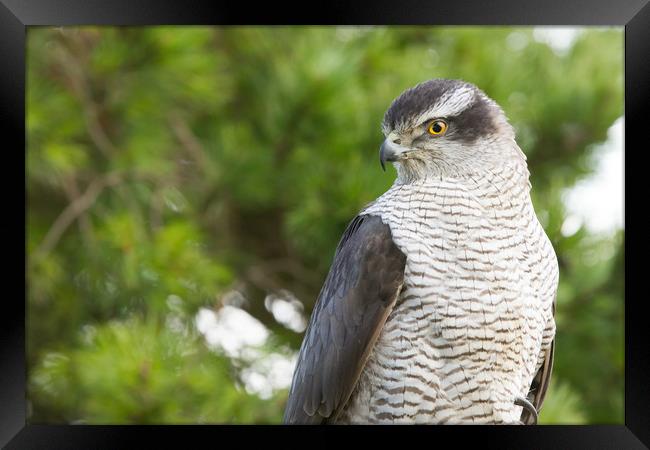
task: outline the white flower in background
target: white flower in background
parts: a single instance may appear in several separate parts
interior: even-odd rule
[[[266,297],[264,303],[267,310],[273,314],[275,320],[287,328],[298,333],[302,333],[306,328],[307,324],[307,320],[304,314],[304,308],[302,303],[290,292],[286,290],[282,290],[279,294],[271,294]]]
[[[196,317],[196,327],[204,336],[210,348],[221,349],[229,358],[240,358],[245,348],[262,346],[267,340],[269,335],[269,330],[259,321],[242,309],[229,305],[225,305],[216,312],[205,308],[200,309]]]
[[[200,309],[195,318],[195,323],[198,330],[204,337],[208,346],[215,351],[223,352],[228,357],[236,360],[235,367],[240,367],[239,375],[247,392],[257,395],[261,398],[266,399],[270,398],[276,390],[288,388],[291,382],[291,378],[296,364],[297,354],[286,348],[282,349],[283,353],[276,352],[268,353],[261,348],[267,343],[271,334],[266,326],[242,309],[231,305],[224,305],[217,311],[205,308]],[[291,316],[286,305],[278,304],[279,314],[284,320]],[[289,300],[278,299],[290,304]]]

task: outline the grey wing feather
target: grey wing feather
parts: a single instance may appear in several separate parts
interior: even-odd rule
[[[319,295],[301,347],[284,416],[284,422],[292,424],[320,424],[334,421],[350,397],[378,335],[393,307],[403,283],[406,257],[394,243],[389,226],[383,223],[379,217],[370,215],[359,215],[349,224],[337,248],[332,266]]]
[[[555,341],[555,337],[546,351],[544,360],[533,380],[527,397],[530,402],[538,412],[540,411],[550,382],[553,365]],[[525,424],[534,424],[534,419],[531,413],[525,409],[523,409],[520,421]],[[555,297],[552,307],[553,318],[555,317],[556,299]]]

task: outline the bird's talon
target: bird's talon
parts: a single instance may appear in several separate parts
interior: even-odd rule
[[[521,406],[529,412],[533,418],[533,425],[536,425],[538,420],[538,413],[533,404],[528,400],[522,397],[516,397],[514,402],[517,406]]]

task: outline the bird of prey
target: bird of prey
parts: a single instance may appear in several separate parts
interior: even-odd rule
[[[514,131],[501,108],[475,85],[459,80],[433,79],[411,87],[394,100],[386,112],[381,126],[386,139],[380,147],[380,163],[393,162],[398,174],[391,188],[364,209],[350,222],[336,249],[333,263],[317,300],[299,353],[283,421],[290,424],[374,424],[397,423],[453,424],[534,424],[544,399],[552,368],[555,333],[555,300],[559,275],[556,254],[536,215],[532,204],[526,157],[516,143]]]

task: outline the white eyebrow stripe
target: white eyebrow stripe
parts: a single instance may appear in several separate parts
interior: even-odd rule
[[[434,106],[423,112],[414,119],[413,126],[419,125],[426,120],[434,118],[456,116],[473,104],[476,100],[476,93],[472,88],[463,86],[441,96]]]

